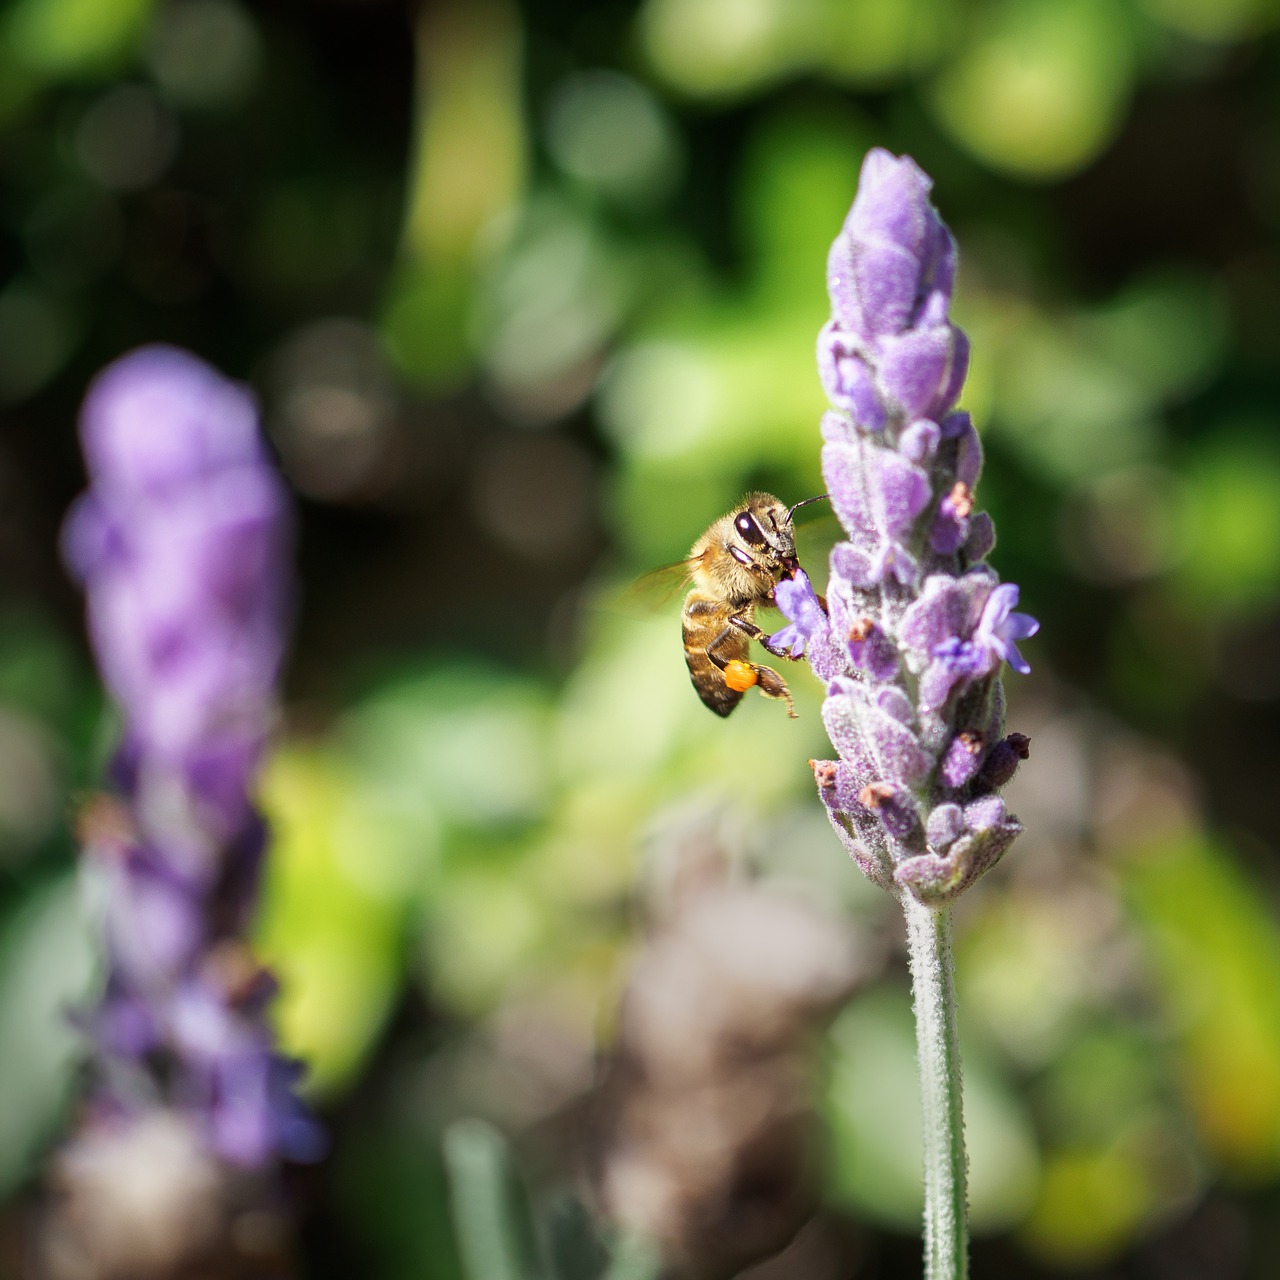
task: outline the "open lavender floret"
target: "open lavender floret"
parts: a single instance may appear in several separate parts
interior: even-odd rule
[[[1036,633],[1038,622],[1015,609],[1019,592],[982,562],[995,543],[992,521],[974,507],[973,491],[983,463],[979,439],[968,414],[955,410],[968,365],[969,342],[948,316],[956,265],[955,241],[928,200],[932,182],[912,160],[874,148],[865,159],[855,201],[830,251],[827,276],[833,316],[818,337],[818,366],[832,409],[822,418],[824,476],[834,509],[849,538],[833,547],[825,613],[803,572],[775,588],[777,605],[792,624],[773,638],[803,653],[828,688],[822,718],[840,760],[812,762],[829,817],[855,861],[875,883],[935,906],[952,899],[998,860],[1022,829],[997,793],[1029,751],[1025,735],[1004,733],[1003,664],[1028,672],[1016,643]]]
[[[267,830],[251,799],[274,704],[291,600],[292,517],[287,494],[267,455],[251,394],[182,350],[156,345],[126,355],[98,375],[84,403],[80,430],[91,486],[73,508],[64,533],[65,558],[86,591],[91,639],[106,684],[122,715],[125,730],[112,767],[115,796],[90,807],[81,825],[86,854],[105,879],[106,984],[87,1021],[94,1035],[99,1079],[89,1116],[116,1129],[162,1111],[183,1116],[212,1155],[237,1167],[259,1170],[278,1157],[313,1158],[323,1139],[293,1092],[300,1067],[277,1052],[265,1015],[275,982],[253,959],[243,935],[257,895]]]

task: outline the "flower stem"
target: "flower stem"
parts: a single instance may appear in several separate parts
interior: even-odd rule
[[[901,899],[906,919],[920,1067],[923,1123],[925,1268],[926,1280],[964,1280],[968,1275],[967,1207],[966,1186],[967,1166],[963,1128],[961,1067],[957,1028],[950,909],[928,907],[906,892]]]

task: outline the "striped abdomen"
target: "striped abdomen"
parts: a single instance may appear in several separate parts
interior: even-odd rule
[[[686,661],[693,686],[706,706],[720,716],[729,716],[744,695],[741,691],[730,688],[721,669],[708,654],[709,646],[715,645],[715,654],[721,663],[732,660],[747,661],[750,643],[745,633],[729,625],[730,616],[738,616],[749,622],[754,611],[751,605],[735,608],[726,601],[705,594],[695,588],[686,598],[681,618]]]

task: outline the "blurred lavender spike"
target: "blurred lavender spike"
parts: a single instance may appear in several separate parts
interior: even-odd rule
[[[1023,735],[1004,739],[1001,667],[1030,671],[1016,644],[1038,631],[1036,620],[1014,610],[1019,593],[982,562],[995,541],[990,518],[975,510],[973,493],[981,468],[981,445],[968,413],[954,411],[968,365],[969,341],[948,317],[957,259],[954,239],[928,200],[932,183],[912,160],[874,148],[865,158],[856,199],[830,251],[827,280],[833,315],[818,337],[818,366],[832,409],[823,419],[823,472],[831,500],[848,537],[832,550],[825,614],[805,574],[776,587],[777,604],[792,624],[770,639],[805,654],[828,689],[824,719],[841,764],[818,762],[814,771],[831,820],[861,867],[877,882],[935,906],[950,900],[997,861],[1022,828],[992,795],[1028,753]]]
[[[99,1081],[88,1112],[90,1129],[127,1127],[162,1112],[186,1123],[211,1158],[241,1170],[267,1170],[278,1158],[315,1159],[324,1139],[293,1093],[299,1067],[277,1052],[263,1013],[275,986],[242,938],[256,898],[267,833],[251,797],[272,716],[291,603],[292,516],[287,494],[266,454],[252,394],[183,350],[151,345],[115,361],[94,380],[83,406],[80,432],[91,485],[67,518],[63,545],[68,567],[85,588],[91,640],[105,683],[123,718],[123,735],[112,766],[115,795],[87,808],[80,832],[87,858],[105,882],[106,987],[98,1005],[85,1019],[95,1039]]]

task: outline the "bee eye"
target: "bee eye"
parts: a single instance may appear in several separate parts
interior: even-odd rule
[[[750,513],[744,511],[737,516],[734,523],[737,531],[744,541],[751,545],[761,545],[765,540],[764,536],[755,520]]]

